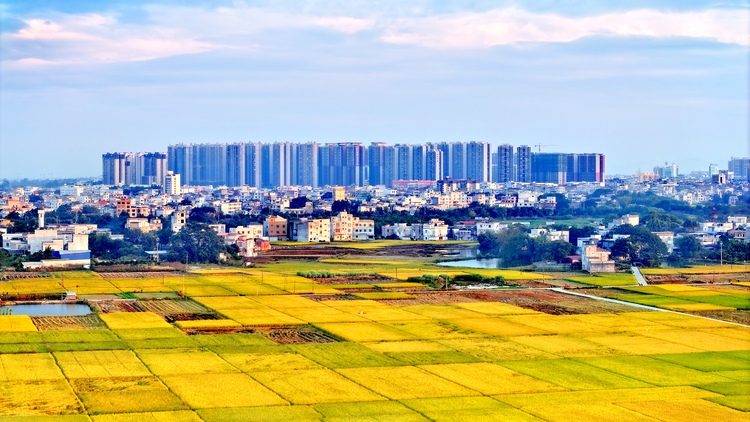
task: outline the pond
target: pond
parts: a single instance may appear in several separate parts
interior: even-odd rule
[[[500,268],[501,263],[501,259],[497,258],[489,258],[487,259],[474,259],[454,261],[450,261],[437,263],[437,265],[451,267],[479,268],[494,269]]]
[[[20,315],[35,316],[65,316],[86,315],[92,313],[92,312],[89,306],[84,304],[21,304],[17,305],[0,306],[0,314]]]

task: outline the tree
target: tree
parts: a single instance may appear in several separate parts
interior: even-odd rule
[[[183,261],[187,258],[190,262],[213,263],[218,262],[219,255],[224,248],[223,243],[215,231],[210,228],[207,224],[193,221],[188,221],[186,225],[177,233],[173,235],[170,242],[168,259],[179,261]]]
[[[534,261],[548,261],[561,262],[566,257],[573,254],[575,251],[576,247],[564,240],[555,240],[557,241],[546,242],[548,241],[537,242],[535,253]]]
[[[304,208],[308,200],[306,196],[300,196],[291,200],[290,203],[289,208],[295,209],[299,209]]]
[[[663,260],[668,255],[667,246],[663,243],[659,237],[650,232],[646,227],[640,226],[635,227],[627,225],[624,225],[617,228],[628,232],[629,237],[616,240],[611,249],[611,254],[612,258],[628,262],[634,265],[638,264],[642,266],[649,267],[659,266]]]
[[[654,232],[669,231],[674,231],[679,229],[682,225],[679,219],[669,214],[664,214],[654,211],[643,217],[643,224],[650,230]]]
[[[212,224],[217,222],[217,212],[215,208],[208,206],[198,207],[191,210],[189,218],[190,221],[201,223]]]
[[[678,238],[675,242],[675,246],[678,250],[679,255],[684,259],[692,259],[700,257],[705,251],[705,249],[699,240],[695,237],[691,235],[687,235]]]

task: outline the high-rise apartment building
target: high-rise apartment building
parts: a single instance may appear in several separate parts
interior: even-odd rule
[[[246,160],[245,145],[244,143],[234,143],[226,146],[226,177],[225,175],[226,184],[231,187],[238,187],[246,184],[246,177],[245,173],[246,169],[245,160]]]
[[[450,144],[451,154],[451,171],[448,176],[454,179],[466,179],[466,166],[467,162],[466,147],[467,146],[465,142],[455,142]]]
[[[162,185],[167,171],[167,154],[159,152],[151,153],[142,152],[136,153],[121,152],[117,153],[108,153],[102,155],[103,183],[111,185]]]
[[[315,187],[319,187],[318,174],[319,144],[310,142],[312,143],[307,143],[296,145],[296,154],[292,154],[296,157],[296,180],[295,184],[299,185]]]
[[[485,182],[490,181],[491,171],[491,153],[490,144],[487,142],[470,142],[466,144],[464,149],[466,157],[465,162],[465,178],[481,182]]]
[[[503,144],[498,147],[497,154],[497,163],[496,182],[508,182],[514,180],[513,169],[514,154],[513,153],[513,146],[508,144]]]
[[[750,158],[744,158],[732,157],[728,162],[727,170],[734,173],[734,179],[745,180],[750,180]]]
[[[182,185],[189,185],[193,179],[193,160],[192,156],[193,152],[193,145],[178,144],[176,145],[169,145],[167,154],[168,156],[167,169],[173,173],[181,175],[181,181]]]
[[[181,195],[181,190],[180,175],[176,174],[169,170],[165,176],[164,183],[164,192],[168,195]]]
[[[440,150],[432,146],[429,146],[433,148],[427,150],[426,154],[425,171],[425,180],[441,180],[444,178],[443,169],[443,152]]]
[[[654,166],[654,173],[660,178],[676,178],[679,174],[679,167],[675,164],[670,164],[665,162],[664,166]]]
[[[245,169],[244,173],[245,177],[245,184],[252,187],[261,188],[261,144],[251,142],[245,144],[244,148],[245,154],[245,161],[244,159]]]
[[[603,154],[587,153],[589,154],[567,154],[566,182],[604,182],[605,161]]]
[[[107,153],[102,155],[102,166],[103,184],[108,185],[124,185],[126,178],[126,164],[132,156],[132,154],[124,153]]]
[[[531,157],[531,179],[533,182],[563,184],[566,182],[568,157],[567,154],[555,153],[534,153]]]
[[[524,183],[528,183],[532,181],[532,175],[531,148],[526,145],[522,145],[517,148],[516,159],[516,176],[514,180],[520,182]]]
[[[412,180],[412,145],[403,144],[399,144],[395,146],[397,152],[396,171],[396,180]]]
[[[427,146],[423,144],[416,144],[411,146],[411,158],[412,162],[411,179],[414,180],[426,180],[426,160]]]

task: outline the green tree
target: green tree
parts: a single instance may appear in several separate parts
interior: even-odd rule
[[[679,238],[675,240],[675,246],[678,250],[679,256],[684,259],[692,259],[700,257],[705,251],[705,249],[699,240],[695,237],[691,235],[686,235]]]
[[[561,262],[566,257],[573,254],[575,251],[576,247],[569,242],[562,240],[537,242],[535,253],[534,261],[548,261]]]
[[[223,251],[224,247],[223,243],[215,231],[210,228],[207,224],[193,221],[188,221],[186,225],[177,233],[173,235],[170,242],[168,259],[178,261],[183,261],[187,258],[190,262],[211,263],[218,262],[219,254]]]
[[[627,225],[618,227],[629,232],[629,237],[616,240],[611,249],[611,253],[612,258],[624,261],[634,265],[638,265],[648,267],[655,267],[660,265],[664,259],[668,256],[667,247],[658,237],[649,231],[646,227],[640,226],[635,227]]]

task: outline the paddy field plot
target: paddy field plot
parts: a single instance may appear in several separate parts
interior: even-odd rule
[[[415,411],[410,409],[400,402],[394,401],[375,401],[373,402],[322,404],[313,405],[313,408],[327,420],[336,421],[375,420],[383,420],[405,422],[423,422],[428,420]]]
[[[320,421],[323,417],[310,406],[295,405],[297,406],[278,406],[256,407],[234,408],[208,409],[201,409],[197,411],[204,422],[225,422],[248,421],[277,422],[295,421],[304,422]]]
[[[501,420],[514,422],[519,421],[537,421],[538,419],[524,412],[489,397],[452,397],[448,398],[432,398],[403,400],[402,403],[435,421],[460,421],[464,422]]]
[[[539,392],[560,391],[565,389],[558,386],[511,370],[501,366],[489,363],[461,363],[457,364],[424,365],[418,367],[448,380],[486,395],[511,394]]]
[[[153,373],[158,376],[169,375],[194,374],[219,373],[235,373],[240,371],[213,352],[196,349],[147,349],[149,350],[138,350],[138,356],[149,369]]]
[[[64,377],[51,354],[45,353],[40,354],[0,354],[0,382],[11,381],[57,380],[64,379]]]
[[[110,329],[114,330],[137,329],[166,328],[172,328],[169,324],[157,314],[150,312],[123,312],[119,313],[100,314],[100,317]]]
[[[300,354],[291,352],[283,353],[237,353],[227,352],[219,354],[223,359],[233,366],[246,373],[250,374],[258,372],[279,371],[288,371],[308,369],[322,369],[322,366]]]
[[[499,364],[513,370],[550,383],[572,390],[590,390],[613,389],[647,387],[651,385],[636,379],[617,374],[572,360],[564,359],[552,360],[500,362]]]
[[[415,398],[469,396],[480,395],[480,393],[457,384],[418,368],[411,366],[398,367],[357,368],[345,369],[338,369],[337,372],[379,394],[389,398],[397,400]]]
[[[149,371],[132,351],[128,350],[100,350],[95,351],[57,352],[54,355],[57,363],[69,379],[82,378],[99,378],[139,376],[142,377],[152,375]]]
[[[29,316],[23,315],[0,315],[0,333],[17,332],[37,331],[36,327]]]
[[[14,381],[0,382],[0,417],[36,417],[58,415],[70,415],[82,413],[82,408],[76,396],[66,380],[36,380],[34,381]]]
[[[313,344],[305,344],[290,346],[292,350],[325,367],[332,368],[351,368],[374,367],[400,365],[399,361],[390,357],[383,353],[375,351],[360,344],[347,342],[339,343]]]
[[[290,404],[285,400],[244,373],[213,373],[208,374],[174,375],[161,377],[165,384],[186,403],[192,408],[198,409],[203,408],[246,407],[284,405]]]
[[[91,416],[94,422],[202,422],[201,418],[193,411],[185,410],[180,411],[168,411],[150,412],[128,413],[104,414]]]
[[[591,358],[585,360],[586,364],[648,383],[657,386],[669,386],[692,385],[725,382],[732,381],[724,377],[689,368],[644,356],[623,356],[625,357]]]
[[[308,404],[338,402],[354,402],[363,401],[386,400],[385,398],[353,382],[337,373],[327,369],[309,369],[301,370],[274,372],[258,372],[250,375],[262,384],[293,404]]]
[[[184,402],[171,392],[167,388],[157,377],[96,378],[86,379],[82,378],[71,381],[71,385],[89,412],[94,414],[99,413],[111,413],[149,411],[162,411],[188,409]]]

